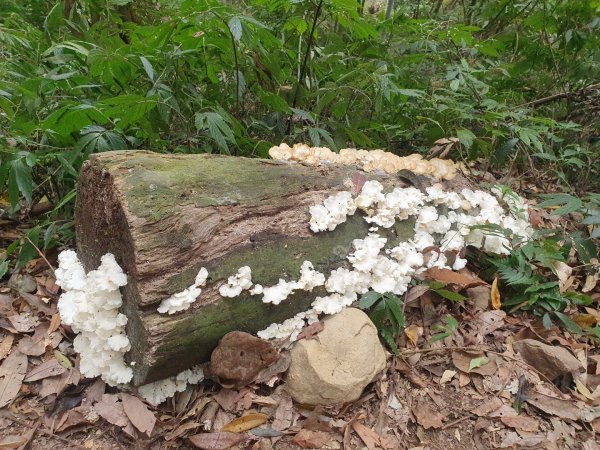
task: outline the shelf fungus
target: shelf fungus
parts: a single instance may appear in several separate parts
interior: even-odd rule
[[[332,163],[346,165],[354,165],[367,172],[379,170],[389,173],[395,173],[401,170],[408,170],[421,175],[428,175],[441,180],[450,180],[456,177],[457,170],[455,165],[451,160],[436,159],[426,160],[419,154],[412,154],[406,157],[402,157],[380,149],[374,150],[360,150],[349,148],[341,149],[338,154],[325,147],[311,147],[305,144],[295,144],[291,147],[284,142],[280,145],[272,147],[269,151],[270,157],[276,160],[301,162],[305,164],[314,166],[322,164]]]

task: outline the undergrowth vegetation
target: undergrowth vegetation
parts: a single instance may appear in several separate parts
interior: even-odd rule
[[[36,218],[36,223],[24,236],[8,244],[0,272],[9,270],[8,257],[18,269],[38,254],[72,238],[71,221],[75,182],[81,165],[91,153],[113,150],[140,149],[177,153],[216,153],[264,157],[272,144],[304,142],[331,147],[383,148],[400,155],[428,151],[438,139],[447,138],[452,159],[480,162],[484,168],[535,181],[537,192],[555,192],[542,205],[559,208],[555,214],[582,213],[584,226],[578,234],[540,236],[508,257],[490,261],[506,284],[515,291],[514,307],[562,311],[571,300],[558,291],[558,284],[541,279],[536,267],[554,268],[553,261],[566,261],[574,245],[584,266],[598,255],[593,239],[598,237],[598,196],[600,173],[600,3],[595,0],[543,0],[528,2],[476,0],[468,2],[425,1],[392,3],[391,14],[355,0],[249,0],[244,3],[212,0],[171,0],[159,3],[149,0],[4,0],[0,8],[0,182],[3,214],[14,219]],[[394,298],[378,297],[381,313],[393,321],[396,335],[401,321]]]

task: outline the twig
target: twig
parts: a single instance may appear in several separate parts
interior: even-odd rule
[[[530,106],[533,107],[537,106],[557,100],[571,97],[590,89],[600,88],[600,83],[596,83],[591,85],[581,88],[575,91],[565,92],[559,93],[518,105],[520,107]]]
[[[41,251],[31,240],[28,236],[25,236],[25,238],[35,249],[39,255],[44,261],[52,272],[53,276],[55,276],[55,271],[53,267],[49,262],[45,256]]]

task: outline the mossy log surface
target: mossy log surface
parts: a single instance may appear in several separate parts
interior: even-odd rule
[[[259,296],[242,295],[236,298],[222,298],[218,292],[219,286],[242,265],[251,266],[253,282],[268,286],[283,278],[287,280],[298,278],[302,261],[310,260],[316,269],[328,274],[331,270],[344,264],[353,239],[365,237],[369,227],[358,212],[333,232],[313,234],[309,229],[309,206],[320,203],[335,191],[352,189],[351,177],[358,169],[350,167],[307,167],[294,163],[211,155],[166,155],[143,151],[118,151],[93,155],[83,168],[79,182],[76,209],[76,229],[78,253],[87,270],[95,269],[105,253],[112,252],[128,276],[128,284],[123,289],[124,303],[123,310],[129,319],[127,331],[133,346],[126,359],[134,364],[134,384],[139,385],[169,376],[208,359],[219,339],[229,331],[240,330],[254,333],[274,322],[280,322],[307,308],[323,290],[299,291],[279,305],[264,304]],[[160,301],[191,285],[200,267],[208,268],[209,280],[201,295],[189,309],[173,315],[158,314],[156,310]],[[412,223],[405,221],[383,233],[393,242],[406,239],[412,235]],[[399,177],[377,174],[365,174],[368,179],[378,179],[386,185],[405,185]]]

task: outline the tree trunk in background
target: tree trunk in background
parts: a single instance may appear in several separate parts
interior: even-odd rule
[[[251,266],[253,282],[267,286],[276,284],[280,278],[297,280],[301,263],[308,259],[327,276],[332,269],[343,265],[353,239],[366,237],[369,226],[358,213],[332,232],[314,234],[309,231],[309,206],[320,203],[334,191],[353,189],[350,179],[356,168],[331,166],[315,168],[292,163],[211,155],[166,155],[143,151],[119,151],[93,155],[83,168],[79,182],[76,209],[76,229],[78,253],[87,270],[96,269],[103,254],[111,251],[128,276],[128,285],[123,288],[124,312],[128,317],[127,332],[133,347],[127,356],[128,362],[134,362],[134,384],[138,385],[172,375],[207,359],[220,338],[229,331],[240,330],[254,333],[274,322],[280,322],[309,307],[315,297],[325,291],[316,289],[311,293],[300,291],[278,306],[263,303],[260,296],[242,295],[236,298],[222,298],[217,288],[241,266]],[[173,315],[158,314],[156,309],[161,300],[190,286],[201,266],[209,270],[208,283],[198,300],[187,310]],[[386,231],[391,243],[412,237],[412,223],[405,221]],[[396,176],[366,174],[368,179],[379,179],[386,185],[403,185]]]

